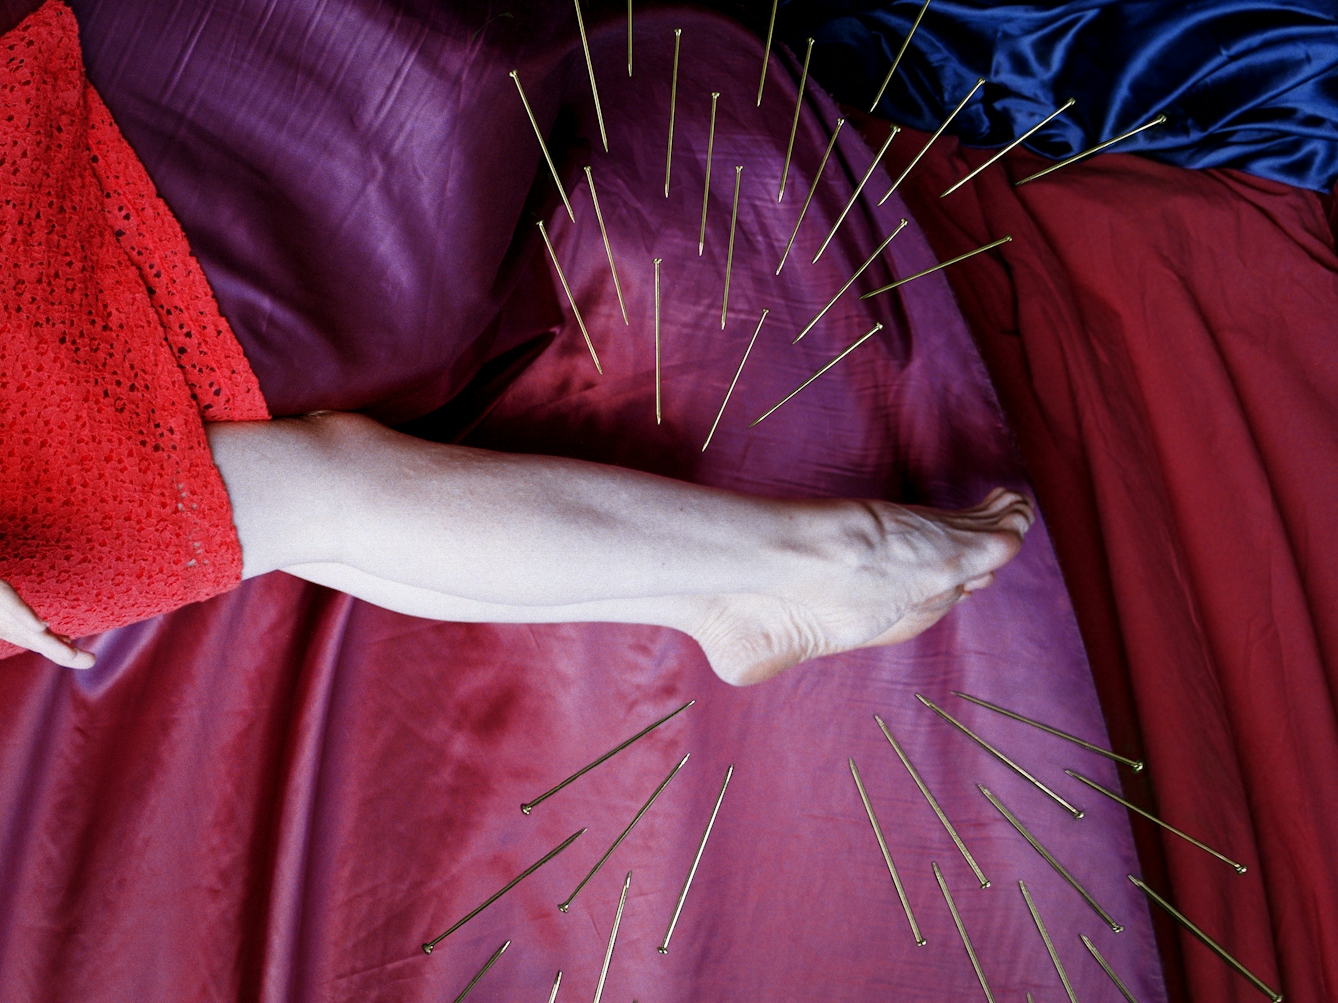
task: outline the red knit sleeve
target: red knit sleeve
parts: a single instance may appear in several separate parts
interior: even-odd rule
[[[85,79],[74,17],[62,3],[51,1],[0,40],[0,573],[57,632],[79,637],[152,616],[227,590],[240,580],[241,554],[226,492],[209,450],[201,418],[267,418],[259,387],[173,217]]]

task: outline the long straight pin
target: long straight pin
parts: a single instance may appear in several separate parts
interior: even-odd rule
[[[778,203],[783,200],[794,143],[797,132],[797,127],[802,107],[814,39],[810,36],[807,40],[807,45],[793,119],[778,194]]]
[[[699,237],[699,256],[703,255],[707,215],[709,200],[715,126],[719,92],[712,92],[710,122],[708,137],[708,147],[703,194],[700,232]]]
[[[1052,799],[1077,819],[1081,819],[1084,813],[1064,799],[1003,753],[987,742],[929,700],[917,693],[916,698],[946,721],[956,727],[985,750]]]
[[[1249,981],[1260,991],[1276,1003],[1280,1003],[1284,997],[1270,988],[1160,895],[1135,876],[1127,875],[1130,881],[1224,961]]]
[[[792,344],[796,344],[811,330],[869,266],[878,258],[889,244],[901,231],[909,223],[904,217],[897,226],[854,273],[823,308],[816,314],[794,339]]]
[[[1139,1003],[1124,983],[1107,962],[1093,943],[1085,934],[1080,934],[1080,938],[1093,957],[1113,982],[1128,1003]]]
[[[915,32],[929,5],[930,0],[925,0],[910,30],[906,36],[892,64],[878,89],[869,109],[870,114],[874,113],[902,58],[906,51]]]
[[[737,220],[739,196],[743,166],[739,164],[736,168],[736,181],[733,199],[733,206],[731,219],[724,287],[724,293],[722,302],[721,329],[725,330],[732,266],[732,261]]]
[[[689,700],[678,708],[648,726],[591,762],[533,800],[520,806],[522,812],[527,815],[538,805],[613,756],[620,752],[694,704],[696,700]]]
[[[1115,921],[1096,901],[1091,895],[1032,835],[1008,809],[984,786],[977,784],[979,788],[986,798],[1003,814],[1005,818],[1052,867],[1067,881],[1110,928],[1115,933],[1123,932],[1124,927]]]
[[[758,91],[757,95],[756,106],[760,107],[761,100],[766,78],[777,10],[779,0],[773,0],[765,45]]]
[[[508,73],[516,84],[524,108],[533,128],[548,166],[570,219],[574,222],[574,212],[550,154],[545,140],[523,90],[516,70],[512,70]]]
[[[1043,169],[1015,183],[1015,187],[1044,176],[1050,173],[1101,151],[1111,146],[1121,142],[1147,129],[1163,124],[1167,121],[1167,117],[1164,113],[1158,115],[1149,122],[1128,132],[1072,156],[1058,163]]]
[[[673,139],[676,107],[676,94],[682,29],[676,28],[674,32],[675,39],[670,102],[670,110],[666,159],[665,187],[664,185],[665,198],[669,198],[670,178],[672,162]]]
[[[861,295],[861,300],[866,300],[878,295],[885,293],[905,284],[928,275],[1011,241],[1011,234],[1004,237],[917,273]]]
[[[627,35],[628,77],[632,78],[633,58],[633,0],[628,0],[627,7],[628,14],[627,21]]]
[[[982,889],[990,887],[990,880],[986,877],[950,821],[886,725],[879,715],[875,714],[874,718],[885,736],[954,843],[979,882]]]
[[[1052,962],[1071,1003],[1078,1003],[1074,989],[1045,926],[1044,922],[1024,881],[1019,879],[1018,884],[1032,918],[1043,941]]]
[[[1065,773],[1127,808],[1137,813],[1231,866],[1239,874],[1245,874],[1248,867],[1233,860],[1150,813],[1119,796],[1114,792],[1078,773],[1066,768]]]
[[[1055,118],[1073,106],[1077,101],[1073,98],[1069,98],[1066,102],[1054,111],[957,182],[944,192],[939,198],[945,197],[964,185],[976,176],[999,160]]]
[[[657,949],[660,954],[667,954],[669,942],[677,923],[688,892],[696,872],[734,769],[732,763],[728,768],[689,872],[682,888],[662,943]]]
[[[617,910],[611,930],[601,970],[594,997],[592,1003],[600,1003],[610,962],[614,949],[619,928],[632,876],[632,871],[628,871],[626,875]]]
[[[555,1003],[556,998],[561,984],[563,972],[559,970],[556,975],[550,994],[548,1001],[548,1003]]]
[[[568,299],[598,373],[602,376],[602,367],[570,287],[559,263],[554,249],[542,220],[539,220],[538,226],[554,266]]]
[[[596,215],[600,228],[621,312],[626,326],[630,323],[628,317],[606,227],[603,219],[594,184],[591,167],[587,165],[584,169]]]
[[[812,199],[841,129],[845,123],[845,119],[838,118],[834,129],[820,164],[793,230],[776,271],[778,276],[787,258]]]
[[[577,21],[586,63],[603,146],[606,153],[609,149],[605,127],[587,35],[580,6],[580,0],[574,0]]]
[[[883,328],[883,323],[877,322],[871,329],[801,385],[751,423],[749,427],[754,427],[776,410],[820,377],[867,341]]]
[[[1031,726],[1078,745],[1083,748],[1128,766],[1135,772],[1143,771],[1145,765],[1143,761],[1131,759],[1085,741],[1080,738],[977,697],[958,691],[951,691],[954,696]]]
[[[953,120],[985,82],[985,78],[979,78],[971,90],[952,111],[933,134],[925,145],[912,159],[878,203],[880,206],[887,201],[901,183]]]
[[[603,855],[576,887],[568,898],[557,906],[561,912],[566,913],[575,897],[603,865],[653,804],[661,793],[687,761],[692,753],[688,753],[679,761],[642,806],[625,829],[613,842]]]
[[[468,995],[479,981],[508,948],[512,942],[508,939],[499,947],[459,995],[455,998],[454,1003],[461,1003]]]
[[[938,883],[948,905],[961,939],[986,998],[990,1003],[994,1003],[994,998],[988,984],[969,936],[943,876],[936,862],[930,862]]]
[[[756,328],[723,401],[719,411],[703,446],[701,451],[705,451],[712,438],[746,362],[760,331],[761,327],[769,312],[769,308],[764,308]]]
[[[857,200],[863,188],[879,165],[890,144],[900,130],[899,126],[893,125],[889,134],[869,168],[861,179],[841,213],[813,259],[813,263],[817,262]]]
[[[657,426],[662,423],[661,388],[661,341],[660,337],[661,323],[661,293],[660,274],[661,258],[654,258],[653,262],[654,268],[654,355],[655,377],[655,410]]]
[[[582,828],[570,836],[555,848],[510,881],[498,891],[436,938],[423,944],[422,948],[425,954],[430,954],[439,943],[485,909],[522,880],[562,852],[587,830]]]
[[[888,848],[855,762],[852,758],[848,758],[849,766],[856,785],[889,872],[917,945],[924,946],[927,942],[921,932],[915,919],[902,882]]]

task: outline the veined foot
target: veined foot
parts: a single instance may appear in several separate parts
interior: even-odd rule
[[[1016,554],[1035,517],[1030,500],[1015,492],[996,489],[979,506],[955,512],[877,502],[850,503],[859,511],[842,511],[840,534],[845,540],[827,575],[805,583],[778,583],[773,591],[711,597],[703,601],[695,627],[689,631],[703,649],[715,672],[726,681],[739,686],[764,681],[805,660],[858,648],[901,643],[928,629],[971,592],[991,584],[995,572]]]

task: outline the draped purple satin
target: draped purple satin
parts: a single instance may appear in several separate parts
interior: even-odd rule
[[[99,667],[79,675],[25,655],[0,665],[0,997],[14,999],[451,1000],[503,939],[514,942],[470,999],[540,999],[563,969],[562,999],[591,997],[624,872],[634,872],[605,999],[940,1000],[980,992],[929,863],[942,867],[998,999],[1063,992],[1015,883],[1027,880],[1082,1000],[1115,999],[1113,988],[1077,939],[1088,933],[1143,1003],[1165,999],[1147,906],[1124,876],[1139,870],[1124,810],[1085,795],[1063,766],[1118,787],[1115,767],[1065,743],[950,697],[963,689],[1102,743],[1106,732],[1067,596],[1042,523],[995,583],[910,644],[827,658],[745,691],[722,685],[686,636],[653,627],[440,624],[399,616],[275,573],[210,602],[94,639]],[[732,22],[694,10],[637,11],[634,78],[626,78],[624,22],[587,17],[611,151],[602,152],[572,16],[547,5],[475,18],[476,8],[343,2],[308,10],[249,0],[198,5],[77,2],[92,77],[186,228],[276,410],[360,406],[388,418],[421,416],[457,392],[483,358],[553,328],[554,343],[518,377],[466,441],[483,447],[574,455],[766,495],[880,497],[956,507],[1024,477],[977,353],[941,274],[865,302],[855,294],[935,263],[914,221],[800,344],[793,337],[907,213],[880,168],[818,265],[810,260],[873,156],[853,129],[844,130],[783,273],[773,274],[837,114],[812,91],[800,119],[785,200],[776,198],[798,83],[788,56],[772,64],[761,110],[753,106],[762,45]],[[942,704],[1088,810],[1077,822],[918,705],[916,691]],[[885,717],[994,884],[982,891],[877,729],[872,713]],[[978,793],[986,783],[1127,928],[1113,935]],[[516,807],[689,697],[696,706],[524,817]],[[928,944],[915,946],[845,762],[857,760]],[[556,909],[679,756],[693,758],[565,916]],[[736,771],[667,956],[658,945],[727,764]],[[425,957],[419,947],[581,826],[588,834]],[[518,68],[572,195],[574,223],[558,203],[507,70]],[[605,369],[600,378],[533,231],[542,215]],[[747,424],[876,322],[885,330],[756,428]],[[655,424],[651,257],[663,257],[663,424]],[[721,92],[705,254],[696,255],[710,90]],[[580,165],[591,163],[631,320],[624,326]],[[671,188],[662,193],[673,28],[684,29]],[[708,451],[700,448],[763,308],[771,311]],[[743,170],[727,325],[719,325],[735,165]]]

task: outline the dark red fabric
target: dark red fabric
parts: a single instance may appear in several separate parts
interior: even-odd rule
[[[1338,659],[1338,516],[1338,257],[1320,196],[1232,171],[1191,172],[1124,155],[1103,155],[1017,189],[1009,185],[1046,163],[1031,154],[1014,154],[948,198],[939,194],[989,155],[943,140],[923,159],[901,188],[941,259],[1011,233],[1003,256],[981,255],[947,270],[1011,420],[1051,527],[1116,742],[1143,741],[1153,802],[1163,817],[1215,845],[1256,846],[1262,866],[1239,878],[1191,847],[1148,826],[1141,838],[1161,841],[1173,900],[1250,969],[1297,1001],[1332,1001],[1338,994],[1338,874],[1331,845],[1338,828],[1338,719],[1333,698]],[[1185,976],[1193,1000],[1253,1000],[1257,993],[1195,940],[1181,935]],[[891,167],[905,164],[929,137],[909,131],[892,144]]]
[[[202,420],[251,420],[269,417],[254,376],[176,222],[85,77],[74,15],[53,0],[0,40],[0,369],[0,573],[57,632],[78,637],[139,620],[230,589],[240,580],[241,555],[226,493],[208,450]],[[0,641],[0,658],[18,650]]]

